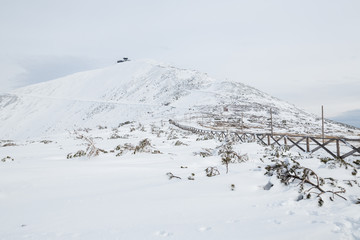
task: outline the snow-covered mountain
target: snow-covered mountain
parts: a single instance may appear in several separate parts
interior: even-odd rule
[[[70,130],[81,127],[94,127],[99,125],[113,127],[124,121],[139,120],[143,121],[159,119],[166,120],[170,118],[193,125],[222,129],[226,127],[237,128],[243,128],[247,131],[257,131],[264,132],[269,130],[269,111],[271,107],[273,114],[274,130],[278,132],[319,133],[321,128],[320,120],[313,115],[305,112],[290,104],[273,97],[256,89],[238,82],[218,81],[205,74],[192,70],[182,69],[152,61],[129,61],[105,68],[78,73],[50,81],[21,88],[0,96],[0,124],[1,139],[13,139],[58,133],[66,129]],[[328,122],[326,130],[328,134],[344,134],[349,133],[346,126]]]

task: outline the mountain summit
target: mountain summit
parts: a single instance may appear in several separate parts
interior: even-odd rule
[[[206,74],[193,70],[181,69],[165,64],[158,63],[154,61],[127,61],[105,68],[73,74],[65,77],[17,89],[8,94],[0,95],[0,131],[3,139],[7,138],[11,139],[25,137],[29,138],[52,134],[81,127],[94,127],[99,125],[116,126],[121,122],[137,120],[146,121],[174,119],[180,121],[186,120],[189,124],[210,128],[240,128],[247,131],[257,131],[264,132],[269,130],[269,110],[272,109],[273,116],[274,130],[279,132],[308,133],[319,133],[321,127],[320,120],[313,115],[305,112],[290,104],[273,97],[256,89],[238,82],[220,81],[213,79]],[[344,134],[348,132],[345,126],[334,123],[327,122],[327,133],[339,133]]]

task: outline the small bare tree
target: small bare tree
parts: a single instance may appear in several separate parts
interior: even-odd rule
[[[226,173],[228,173],[228,167],[230,163],[234,156],[234,152],[231,144],[225,144],[223,148],[219,151],[221,158],[222,164],[226,165]]]
[[[249,158],[248,158],[247,154],[241,155],[237,153],[233,150],[232,143],[233,142],[228,141],[228,142],[221,146],[221,148],[218,153],[221,157],[222,164],[226,165],[226,173],[228,173],[228,168],[230,163],[239,163],[248,161]]]

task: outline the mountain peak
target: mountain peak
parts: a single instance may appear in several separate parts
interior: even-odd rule
[[[152,60],[132,60],[115,64],[104,68],[82,72],[45,82],[17,89],[6,95],[0,96],[0,129],[4,137],[10,138],[23,137],[32,137],[44,134],[51,134],[79,127],[93,127],[99,125],[117,126],[121,122],[135,120],[149,120],[174,118],[181,121],[185,118],[192,120],[194,124],[209,128],[230,127],[235,128],[239,126],[239,122],[242,117],[246,127],[252,131],[267,131],[270,107],[274,117],[274,127],[279,131],[298,133],[312,133],[321,131],[319,121],[316,117],[301,110],[292,105],[282,101],[258,90],[238,82],[220,81],[213,79],[206,74],[194,70],[182,69]],[[335,123],[328,123],[328,130],[346,132],[345,128]]]

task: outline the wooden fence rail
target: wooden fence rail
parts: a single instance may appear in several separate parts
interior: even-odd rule
[[[170,123],[179,128],[185,130],[200,134],[210,134],[216,137],[229,137],[233,136],[238,140],[242,142],[256,141],[264,145],[273,145],[286,146],[290,149],[294,147],[299,149],[304,152],[313,153],[321,149],[325,151],[330,155],[335,158],[339,158],[344,159],[347,157],[358,154],[360,157],[360,147],[353,146],[356,144],[360,145],[360,139],[356,139],[332,137],[322,137],[302,135],[269,133],[257,133],[230,131],[208,130],[200,129],[193,127],[182,125],[172,120],[169,120]],[[343,152],[340,150],[343,149]]]

